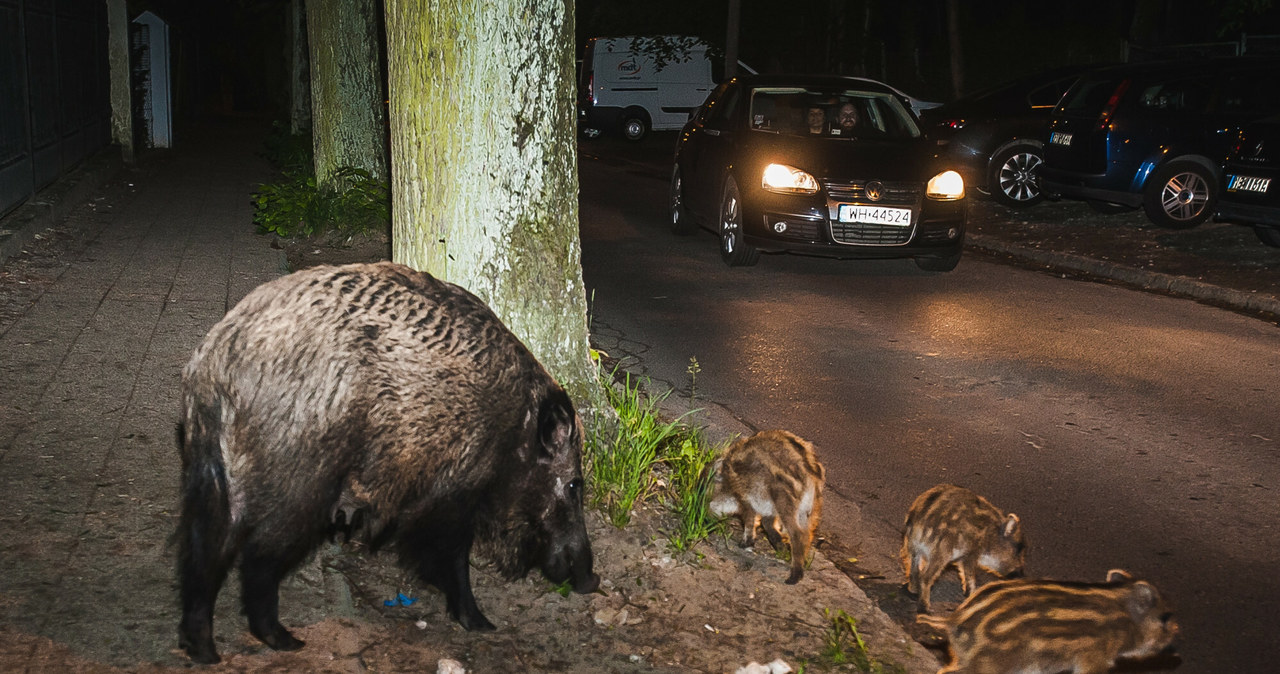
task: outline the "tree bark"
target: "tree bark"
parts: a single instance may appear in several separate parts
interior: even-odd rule
[[[110,90],[112,139],[121,146],[122,160],[129,166],[135,163],[135,152],[133,138],[131,72],[129,48],[130,41],[129,34],[130,23],[126,0],[107,0],[108,42],[108,60],[110,72]]]
[[[377,180],[387,179],[387,146],[381,61],[378,37],[378,5],[375,0],[318,0],[306,3],[307,24],[311,74],[312,123],[315,169],[318,184],[331,189],[343,189],[335,183],[334,174],[339,168],[352,167],[366,170]]]
[[[309,57],[304,0],[290,0],[288,11],[289,35],[290,133],[295,135],[303,133],[311,128],[311,99]],[[318,3],[322,0],[312,0]]]
[[[589,357],[586,302],[580,262],[572,1],[564,0],[386,0],[392,158],[393,259],[467,288],[486,302],[582,406],[597,407],[602,400]]]
[[[959,0],[946,0],[946,10],[950,59],[950,66],[952,90],[953,97],[958,97],[963,93],[964,87],[963,49],[961,37],[960,22],[960,5]]]

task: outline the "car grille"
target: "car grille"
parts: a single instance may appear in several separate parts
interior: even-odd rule
[[[860,223],[844,223],[838,221],[838,204],[843,203],[872,204],[881,206],[908,207],[919,217],[922,188],[918,183],[904,183],[882,182],[882,197],[875,202],[866,198],[865,187],[870,180],[844,183],[826,183],[832,238],[839,243],[870,245],[901,245],[910,242],[916,228],[914,223],[909,227]]]
[[[915,208],[918,204],[921,194],[921,186],[916,183],[903,183],[883,182],[883,195],[878,201],[872,202],[866,198],[865,187],[869,180],[849,183],[827,183],[825,186],[829,199],[843,203],[873,203],[877,205],[892,206],[903,206]]]

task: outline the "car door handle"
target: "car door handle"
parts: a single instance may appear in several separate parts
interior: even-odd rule
[[[720,136],[721,132],[715,129],[704,129],[705,133],[710,136]]]

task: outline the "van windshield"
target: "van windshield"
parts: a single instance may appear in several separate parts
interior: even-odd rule
[[[813,89],[796,87],[763,87],[752,89],[749,120],[753,130],[785,135],[810,136],[843,139],[865,139],[869,138],[892,139],[917,138],[920,132],[914,120],[898,98],[889,93],[854,90]]]

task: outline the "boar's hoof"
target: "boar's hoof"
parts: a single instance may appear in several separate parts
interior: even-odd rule
[[[182,637],[179,644],[193,662],[208,665],[220,663],[220,658],[211,640],[208,644],[200,644],[194,643],[186,638]]]
[[[258,630],[251,627],[251,631],[261,641],[273,650],[282,651],[293,651],[301,649],[306,643],[294,636],[277,622],[271,629]]]
[[[793,570],[785,582],[786,584],[791,585],[797,584],[801,580],[803,576],[803,570]]]
[[[460,612],[455,618],[461,626],[468,631],[492,631],[496,630],[496,626],[494,625],[477,610]]]
[[[574,581],[573,588],[576,593],[583,594],[594,592],[597,590],[600,584],[600,575],[593,573],[584,578],[579,578]]]

